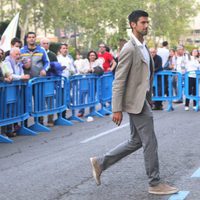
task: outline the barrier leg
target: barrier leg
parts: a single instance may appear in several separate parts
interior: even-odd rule
[[[112,114],[112,111],[111,113],[110,108],[108,108],[104,105],[106,104],[101,103],[101,109],[97,111],[99,112],[99,113],[103,115]]]
[[[103,115],[97,111],[96,112],[95,107],[91,107],[91,111],[88,115],[84,116],[86,117],[92,116],[103,117]]]
[[[0,143],[13,143],[13,140],[12,140],[6,136],[4,136],[0,134]]]
[[[196,106],[195,111],[198,112],[199,108],[199,101],[197,99],[196,104]]]
[[[167,111],[173,111],[174,110],[172,101],[169,101],[168,104]]]
[[[35,122],[32,126],[28,127],[30,129],[37,132],[50,132],[51,129],[39,123],[38,118],[38,117],[33,118],[35,119]]]
[[[75,110],[72,110],[72,116],[67,119],[70,120],[74,120],[80,122],[84,122],[84,120],[80,118],[75,115]]]
[[[32,135],[33,136],[38,135],[38,133],[30,129],[25,127],[24,125],[24,121],[21,122],[21,127],[17,132],[18,135]]]
[[[55,125],[60,125],[71,126],[74,124],[68,120],[63,118],[62,115],[62,113],[58,113],[58,118],[59,119],[55,120],[54,124],[55,122]]]

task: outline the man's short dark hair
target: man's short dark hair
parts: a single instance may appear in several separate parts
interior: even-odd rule
[[[31,31],[26,34],[26,38],[30,35],[35,35],[36,38],[36,33]]]
[[[11,45],[15,45],[17,43],[22,44],[22,41],[16,37],[14,37],[13,39],[12,37],[11,44]]]
[[[65,46],[67,49],[68,45],[67,43],[61,43],[58,49],[59,52],[61,50],[62,46]]]
[[[149,16],[148,13],[142,10],[136,10],[132,12],[128,17],[129,23],[133,22],[137,23],[137,22],[140,17],[148,17]]]
[[[164,47],[168,46],[168,42],[166,41],[165,40],[162,44],[163,48]]]

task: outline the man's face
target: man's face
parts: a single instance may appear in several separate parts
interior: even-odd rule
[[[132,22],[131,21],[131,26],[134,32],[135,31],[137,33],[142,35],[143,36],[147,35],[148,31],[149,21],[148,22],[148,17],[139,17],[138,21],[136,22],[138,23]]]
[[[27,44],[30,45],[35,45],[36,40],[36,36],[33,34],[28,34],[27,39]]]
[[[68,53],[68,46],[64,45],[62,45],[60,49],[60,53],[64,56],[66,56]]]
[[[151,56],[154,58],[155,57],[157,52],[156,51],[153,47],[152,49],[150,49]]]
[[[17,42],[11,47],[13,48],[14,47],[21,48],[21,43]]]
[[[105,45],[104,44],[100,44],[99,47],[99,51],[100,53],[104,53],[106,50]]]
[[[46,50],[50,49],[49,48],[49,41],[45,40],[41,42],[41,46]]]
[[[177,55],[179,56],[183,56],[184,54],[184,48],[181,48],[177,50]]]
[[[17,63],[20,59],[20,50],[17,50],[13,52],[11,56],[12,56],[12,57]]]

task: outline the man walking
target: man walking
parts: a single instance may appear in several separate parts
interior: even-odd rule
[[[131,13],[128,18],[132,31],[132,37],[124,46],[120,53],[118,66],[116,70],[115,79],[113,85],[113,97],[112,101],[113,115],[113,122],[120,126],[123,117],[122,112],[124,111],[129,114],[131,134],[129,140],[119,145],[101,157],[94,157],[90,158],[93,171],[93,176],[97,185],[101,184],[100,178],[102,171],[106,169],[124,157],[143,147],[144,151],[144,157],[145,167],[149,180],[149,188],[148,192],[152,194],[170,194],[177,193],[179,189],[160,182],[158,154],[157,153],[157,141],[154,130],[153,119],[151,108],[151,88],[153,76],[153,61],[145,44],[143,36],[147,35],[148,27],[148,13],[141,10],[136,10]]]

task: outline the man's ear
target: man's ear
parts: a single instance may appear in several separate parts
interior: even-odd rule
[[[132,29],[136,27],[136,23],[134,22],[130,22],[130,25]]]

